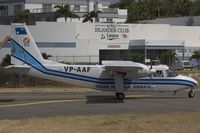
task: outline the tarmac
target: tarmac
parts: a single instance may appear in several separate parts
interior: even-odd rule
[[[157,113],[184,112],[200,112],[200,92],[197,90],[195,98],[188,98],[186,90],[181,92],[178,92],[176,96],[173,95],[173,93],[150,93],[134,92],[126,93],[126,99],[122,102],[116,99],[114,92],[97,92],[75,93],[38,93],[4,94],[0,94],[0,119],[22,119],[40,117],[40,118],[47,117],[67,116],[98,115],[123,114],[138,113],[148,114]]]

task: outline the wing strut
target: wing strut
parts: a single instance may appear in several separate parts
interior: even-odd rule
[[[123,87],[124,89],[123,84],[124,74],[123,73],[115,72],[114,73],[115,86],[116,92],[116,96],[119,100],[123,100],[125,97],[124,90]]]

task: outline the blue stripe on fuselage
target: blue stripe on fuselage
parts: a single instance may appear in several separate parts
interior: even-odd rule
[[[12,52],[17,55],[12,55],[12,56],[21,61],[31,66],[35,69],[45,74],[61,77],[78,80],[85,81],[97,84],[114,84],[114,79],[112,78],[100,78],[87,76],[83,75],[73,74],[74,73],[63,72],[55,70],[49,69],[44,66],[28,52],[22,47],[14,40],[13,39],[14,44],[13,44],[16,50],[14,51],[23,51],[23,55],[22,52],[20,52],[18,54],[14,52]],[[139,79],[141,80],[132,81],[128,80],[124,80],[124,84],[153,84],[170,85],[179,85],[192,86],[197,85],[191,81],[186,80],[174,79]]]

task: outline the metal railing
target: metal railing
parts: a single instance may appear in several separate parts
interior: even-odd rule
[[[53,8],[37,8],[33,9],[29,9],[31,13],[42,13],[49,12],[53,12],[57,9]],[[104,8],[100,9],[97,10],[99,10],[103,13],[112,13],[117,14],[118,10],[117,8]],[[81,12],[85,13],[88,12],[87,8],[80,9],[80,10],[73,8],[72,11],[75,12]]]
[[[54,12],[56,10],[53,8],[37,8],[33,9],[29,9],[31,13],[41,13],[50,12]]]
[[[115,15],[118,11],[118,9],[116,8],[102,8],[101,12],[104,13],[115,13]]]

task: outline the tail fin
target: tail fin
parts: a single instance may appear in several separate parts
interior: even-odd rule
[[[11,27],[12,38],[11,53],[11,63],[17,65],[21,65],[27,62],[27,59],[28,61],[30,57],[35,59],[42,64],[45,62],[45,61],[42,56],[35,42],[26,25],[27,24],[12,24]]]

